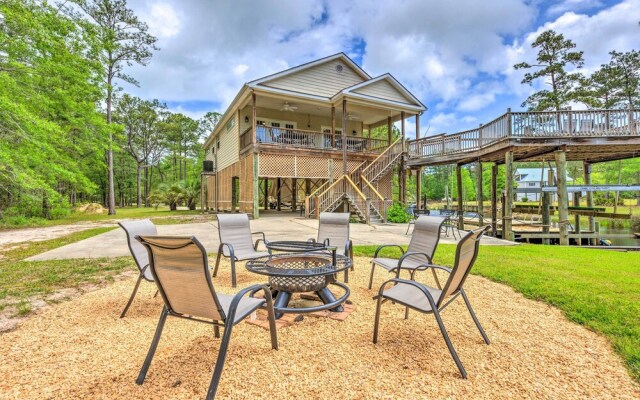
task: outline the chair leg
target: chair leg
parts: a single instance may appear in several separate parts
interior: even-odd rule
[[[375,268],[375,264],[373,263],[371,263],[371,268],[370,279],[368,287],[368,289],[372,289],[373,277]]]
[[[127,303],[120,316],[120,318],[123,318],[128,310],[133,301],[134,298],[138,290],[140,284],[143,278],[142,272],[139,276],[135,285],[132,293]]]
[[[215,338],[220,338],[220,329],[218,325],[214,325],[214,334]]]
[[[147,355],[140,372],[136,380],[137,385],[142,385],[145,379],[147,372],[156,350],[161,336],[166,319],[168,315],[168,309],[164,306],[158,323],[154,337]]]
[[[463,379],[467,379],[467,374],[453,346],[451,342],[440,315],[438,310],[434,310],[434,314],[442,334],[445,340],[447,346],[456,364]]]
[[[434,279],[437,285],[438,289],[442,290],[442,287],[439,281],[439,279],[434,268],[431,268],[432,273],[434,277]]]
[[[236,277],[235,264],[235,260],[232,256],[230,259],[231,267],[232,286],[234,289],[236,286]]]
[[[221,259],[221,251],[219,251],[216,258],[216,262],[213,273],[213,277],[216,277],[217,275],[217,273]]]
[[[344,282],[346,283],[350,282],[348,280],[348,273],[349,269],[345,269],[344,272]]]
[[[484,340],[487,345],[490,344],[490,341],[473,310],[464,290],[461,289],[461,294],[470,313],[474,321]]]
[[[414,269],[409,271],[410,273],[410,280],[415,280],[415,274],[417,270]],[[405,307],[405,320],[409,318],[409,311],[410,311],[409,307]]]
[[[373,339],[373,343],[376,344],[378,340],[379,324],[380,314],[383,297],[379,294],[377,298],[376,312],[374,322]]]
[[[214,371],[206,397],[207,400],[214,400],[223,369],[227,353],[232,330],[233,325],[232,325],[231,321],[228,326],[225,326],[223,337],[221,342],[218,356],[215,365]]]
[[[278,350],[278,346],[277,333],[275,319],[275,312],[273,306],[273,301],[272,294],[268,291],[265,295],[266,301],[266,305],[268,316],[270,335],[271,337],[272,349]]]

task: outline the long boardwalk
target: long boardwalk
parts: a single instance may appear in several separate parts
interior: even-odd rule
[[[558,202],[560,221],[560,244],[568,244],[568,197],[566,183],[566,161],[584,161],[585,184],[591,184],[591,164],[601,162],[631,158],[640,156],[640,109],[624,109],[620,110],[598,110],[547,112],[514,112],[510,111],[487,124],[481,125],[477,128],[452,134],[443,134],[421,138],[408,142],[406,167],[420,170],[426,166],[453,164],[457,165],[457,175],[461,177],[461,166],[476,162],[481,173],[483,163],[494,163],[492,170],[492,206],[491,217],[494,233],[496,229],[498,194],[496,190],[497,165],[506,165],[506,176],[512,177],[515,171],[513,164],[518,161],[553,161],[557,170]],[[507,179],[503,201],[503,230],[505,238],[513,240],[511,225],[513,200],[513,179]],[[458,207],[462,210],[462,187],[458,178]],[[587,195],[587,206],[593,207],[592,197],[590,191]],[[478,179],[478,192],[482,195],[482,181]],[[590,219],[590,231],[595,223]],[[550,224],[547,217],[546,225]]]

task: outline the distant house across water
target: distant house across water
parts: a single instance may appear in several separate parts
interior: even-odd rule
[[[549,168],[544,168],[544,179],[543,176],[543,168],[517,168],[514,177],[517,184],[516,195],[516,201],[524,201],[525,197],[529,201],[540,202],[541,190],[541,183],[548,186],[554,186],[555,182],[548,182],[548,174]],[[567,175],[567,183],[570,184],[574,180]],[[557,177],[555,168],[552,168],[554,179],[554,181]],[[557,201],[557,194],[554,193],[553,201]]]

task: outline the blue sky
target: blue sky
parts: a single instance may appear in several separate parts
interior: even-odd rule
[[[147,67],[135,66],[126,71],[140,81],[140,87],[125,86],[126,91],[147,99],[156,98],[166,103],[173,110],[197,118],[209,111],[223,112],[244,83],[269,74],[342,51],[346,53],[372,76],[390,72],[430,108],[421,119],[421,135],[469,129],[498,117],[508,109],[518,110],[523,100],[536,88],[520,84],[523,72],[512,69],[515,63],[535,60],[535,53],[530,44],[543,30],[554,29],[574,41],[585,57],[584,73],[589,73],[608,61],[610,50],[627,51],[640,48],[640,0],[608,1],[592,0],[530,1],[516,0],[495,0],[488,2],[473,0],[399,0],[380,2],[365,0],[341,1],[272,1],[148,0],[129,0],[129,5],[159,39],[157,52]],[[415,128],[408,123],[409,136],[414,136]]]

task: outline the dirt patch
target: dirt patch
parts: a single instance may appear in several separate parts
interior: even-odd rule
[[[640,391],[605,338],[565,319],[560,311],[545,304],[526,299],[508,287],[471,275],[466,284],[467,293],[492,343],[485,345],[462,301],[457,300],[445,310],[443,318],[452,341],[469,375],[467,380],[462,380],[432,316],[411,312],[408,320],[404,320],[404,308],[387,302],[382,309],[379,342],[375,345],[371,342],[375,304],[372,298],[376,291],[366,289],[370,267],[366,258],[357,258],[355,272],[350,275],[351,300],[357,309],[344,321],[321,318],[307,318],[278,330],[280,350],[271,350],[268,331],[243,322],[235,326],[217,399],[261,398],[356,399],[381,398],[461,398],[484,399],[506,398],[565,399],[639,399]],[[12,331],[0,335],[0,393],[9,398],[116,398],[138,399],[159,398],[188,399],[205,397],[220,343],[210,326],[173,318],[169,319],[144,385],[138,386],[135,381],[153,336],[162,306],[160,297],[153,297],[155,286],[144,281],[126,317],[118,319],[136,280],[132,277],[56,305],[45,307]],[[225,263],[214,283],[218,292],[235,293],[238,289],[230,288],[229,264]],[[238,268],[238,288],[261,282],[261,277]],[[378,270],[375,277],[376,287],[389,277]],[[423,273],[417,279],[429,282],[433,279]]]

